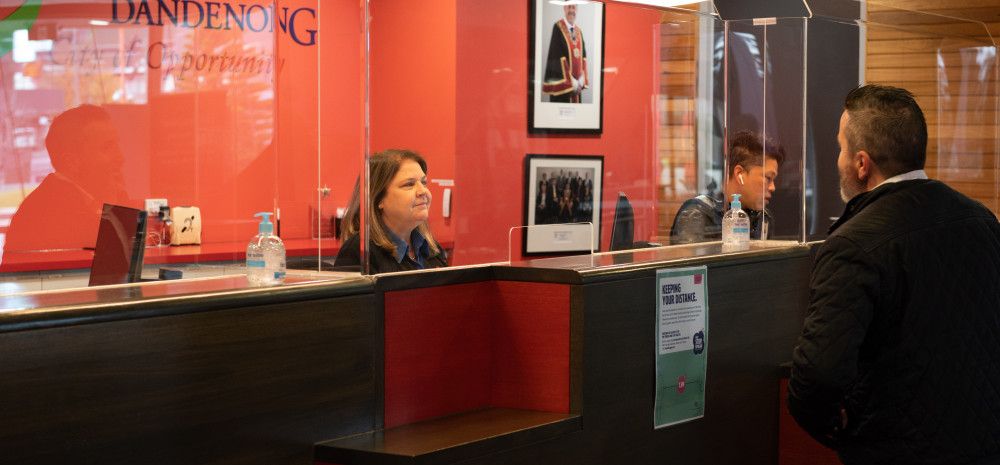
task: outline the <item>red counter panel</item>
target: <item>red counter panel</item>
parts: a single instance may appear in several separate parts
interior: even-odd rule
[[[499,281],[492,281],[390,292],[385,293],[385,429],[431,418],[487,407],[502,407],[567,413],[569,409],[569,316],[569,285]]]

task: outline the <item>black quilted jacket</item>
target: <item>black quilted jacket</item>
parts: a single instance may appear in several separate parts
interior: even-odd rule
[[[1000,463],[1000,224],[990,211],[940,182],[926,179],[887,184],[851,200],[843,217],[831,229],[831,234],[818,250],[811,283],[810,303],[803,332],[794,351],[788,403],[793,416],[813,437],[836,450],[844,464],[937,464]],[[847,412],[847,428],[841,428],[841,407]]]

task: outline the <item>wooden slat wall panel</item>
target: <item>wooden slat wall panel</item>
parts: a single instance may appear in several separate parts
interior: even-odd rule
[[[958,23],[962,21],[953,21],[949,23],[948,18],[934,17],[925,14],[899,9],[893,9],[871,10],[875,6],[869,3],[869,21],[890,25],[913,26],[922,26],[926,25],[933,26]],[[966,18],[977,21],[994,22],[1000,13],[1000,8],[996,7],[984,8],[946,7],[919,9],[923,12],[950,17]],[[942,0],[938,6],[959,5],[967,4],[967,0]],[[893,0],[892,3],[900,8],[908,8],[910,1],[906,0]]]
[[[952,39],[937,37],[924,37],[893,39],[870,38],[868,44],[868,53],[873,55],[877,54],[898,53],[929,53],[934,54],[940,48],[950,52],[957,52],[959,48],[982,45],[982,42],[962,39]]]
[[[957,64],[944,63],[946,70],[940,70],[936,68],[910,68],[880,69],[876,68],[867,70],[867,75],[870,81],[884,81],[893,80],[901,82],[933,82],[946,77],[948,82],[958,82],[962,80],[964,75],[967,71],[960,68],[952,68],[951,66],[960,66]],[[987,75],[979,82],[989,83],[995,86],[996,78],[992,75]],[[926,52],[916,50],[912,53],[921,54]],[[929,53],[935,53],[931,50]]]
[[[927,170],[929,175],[982,202],[996,214],[1000,213],[1000,158],[998,154],[997,109],[998,79],[995,65],[979,79],[968,81],[968,73],[963,73],[961,49],[989,45],[989,35],[1000,38],[1000,0],[894,0],[891,7],[868,3],[868,18],[872,24],[867,31],[866,56],[866,81],[904,87],[914,93],[927,118],[929,135]],[[901,9],[986,21],[985,25],[936,16],[916,14]],[[880,26],[873,23],[900,25],[896,27]]]
[[[920,25],[920,34],[916,33],[909,29],[902,26],[894,28],[892,27],[882,27],[874,31],[870,31],[869,38],[886,39],[914,38],[921,37],[926,37],[926,34],[949,34],[958,37],[978,37],[983,36],[984,26],[978,23],[960,23],[962,24],[924,25]]]
[[[660,77],[658,151],[661,169],[669,171],[669,176],[662,177],[657,206],[660,218],[656,240],[667,244],[674,217],[683,201],[697,194],[696,107],[698,24],[695,20],[661,27],[660,46]]]
[[[994,0],[963,0],[959,2],[943,2],[940,0],[893,0],[892,7],[876,3],[869,3],[869,12],[892,11],[898,8],[904,8],[913,10],[924,11],[956,9],[963,11],[967,11],[972,8],[996,8],[999,4]],[[883,4],[886,0],[881,0]]]
[[[928,103],[932,108],[936,109],[936,104],[938,88],[938,83],[935,81],[929,81],[927,82],[907,82],[905,87],[909,90],[919,99],[924,98],[927,102],[917,102],[922,104]],[[995,92],[987,88],[973,88],[966,90],[966,95],[986,97],[991,96],[995,96]],[[877,81],[867,80],[870,82],[879,82]]]

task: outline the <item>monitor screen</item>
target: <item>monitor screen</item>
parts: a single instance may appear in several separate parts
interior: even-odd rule
[[[626,195],[620,192],[616,203],[614,219],[612,226],[610,248],[611,251],[625,250],[633,248],[634,236],[634,216],[632,207]]]
[[[136,282],[140,280],[144,252],[147,211],[114,205],[104,204],[99,227],[89,282],[90,286]]]

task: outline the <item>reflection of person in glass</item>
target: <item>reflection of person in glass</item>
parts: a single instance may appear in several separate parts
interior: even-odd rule
[[[80,249],[86,247],[94,247],[103,203],[124,204],[127,200],[124,185],[123,164],[124,160],[117,132],[108,113],[100,107],[85,104],[66,111],[55,117],[47,133],[45,143],[54,171],[46,176],[39,186],[26,197],[12,217],[4,247],[5,252],[53,249]]]
[[[742,209],[751,217],[751,239],[767,239],[770,221],[770,214],[766,209],[766,205],[776,188],[775,181],[779,169],[785,158],[784,148],[768,139],[766,155],[764,145],[758,135],[750,131],[740,131],[733,136],[727,158],[729,172],[725,187],[725,194],[727,199],[733,194],[741,194]],[[684,202],[676,215],[671,232],[671,244],[682,244],[721,240],[722,218],[730,203],[704,194]]]
[[[564,17],[554,24],[545,69],[542,91],[549,96],[549,101],[567,103],[581,103],[581,96],[583,89],[589,88],[589,82],[587,66],[587,58],[584,43],[583,32],[579,26],[575,24],[577,5],[563,5]]]
[[[446,254],[434,239],[427,224],[432,197],[426,178],[427,164],[419,154],[406,150],[387,150],[376,154],[370,159],[370,188],[373,210],[368,216],[368,234],[370,265],[370,274],[439,267],[447,266]],[[361,264],[359,231],[360,197],[357,184],[346,216],[341,238],[344,242],[335,262],[336,267],[357,266]]]

